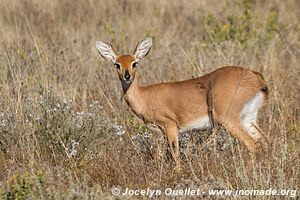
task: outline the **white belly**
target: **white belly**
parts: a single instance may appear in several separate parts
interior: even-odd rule
[[[182,127],[180,127],[179,131],[180,133],[192,130],[199,129],[206,129],[210,127],[210,123],[209,118],[208,116],[203,116],[205,117],[202,117],[194,121],[193,121],[186,125]]]

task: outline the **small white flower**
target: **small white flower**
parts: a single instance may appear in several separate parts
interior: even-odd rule
[[[116,132],[114,133],[117,134],[119,136],[121,136],[125,134],[125,130],[124,130],[122,125],[115,124],[112,126],[113,128]]]
[[[82,125],[78,123],[75,124],[76,129],[81,129],[82,127]]]
[[[68,100],[67,99],[63,99],[63,104],[68,104]]]
[[[77,154],[77,148],[79,144],[80,143],[75,140],[71,140],[71,144],[70,155],[72,156],[76,156]]]

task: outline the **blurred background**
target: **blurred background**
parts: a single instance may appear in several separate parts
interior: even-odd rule
[[[110,189],[114,187],[140,189],[170,187],[174,188],[229,189],[237,188],[278,189],[299,189],[300,172],[300,115],[299,111],[300,91],[300,1],[296,0],[281,1],[253,0],[192,0],[184,2],[177,0],[146,1],[92,0],[80,1],[58,0],[47,1],[33,0],[0,0],[0,183],[0,193],[4,199],[114,199]],[[153,47],[147,57],[141,61],[138,71],[139,80],[143,85],[161,82],[183,80],[203,75],[217,68],[228,65],[237,65],[252,69],[262,73],[269,84],[271,94],[259,117],[259,123],[270,139],[272,152],[270,157],[256,164],[253,172],[249,172],[245,166],[244,149],[220,127],[212,134],[206,131],[191,132],[181,136],[181,154],[183,166],[183,173],[175,174],[164,135],[150,131],[131,113],[122,98],[121,86],[113,65],[99,57],[94,43],[99,39],[108,42],[121,54],[132,54],[137,43],[146,37],[153,37]],[[265,199],[275,199],[265,195]],[[210,198],[205,195],[197,198]]]

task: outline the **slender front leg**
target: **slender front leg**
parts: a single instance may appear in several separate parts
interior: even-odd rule
[[[176,123],[174,122],[167,122],[165,127],[168,140],[170,148],[170,151],[172,156],[176,163],[176,168],[174,169],[178,172],[181,170],[180,159],[179,145],[178,134],[178,128]]]

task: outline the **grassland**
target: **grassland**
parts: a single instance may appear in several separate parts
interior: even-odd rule
[[[112,188],[152,189],[174,188],[227,189],[282,189],[297,190],[299,199],[300,172],[300,2],[296,0],[279,1],[229,0],[223,1],[211,0],[169,1],[165,0],[157,1],[98,1],[94,0],[80,1],[56,0],[49,1],[29,0],[0,0],[0,194],[3,199],[115,199],[111,192]],[[132,53],[137,42],[147,36],[153,37],[154,44],[149,56],[140,63],[138,75],[142,84],[182,80],[202,75],[216,68],[227,65],[238,65],[253,69],[262,73],[269,84],[270,97],[259,116],[259,123],[270,139],[271,145],[271,153],[269,157],[256,164],[253,171],[249,172],[245,166],[244,149],[220,127],[211,134],[207,131],[190,133],[180,136],[183,173],[179,174],[173,173],[174,163],[170,158],[164,135],[150,131],[139,121],[133,115],[122,98],[121,87],[113,66],[99,58],[94,45],[97,40],[109,41],[119,53]],[[241,199],[282,199],[290,196],[246,196]],[[213,199],[218,197],[204,195],[196,198]],[[157,199],[168,199],[172,197],[161,196]],[[135,199],[148,198],[136,195]]]

